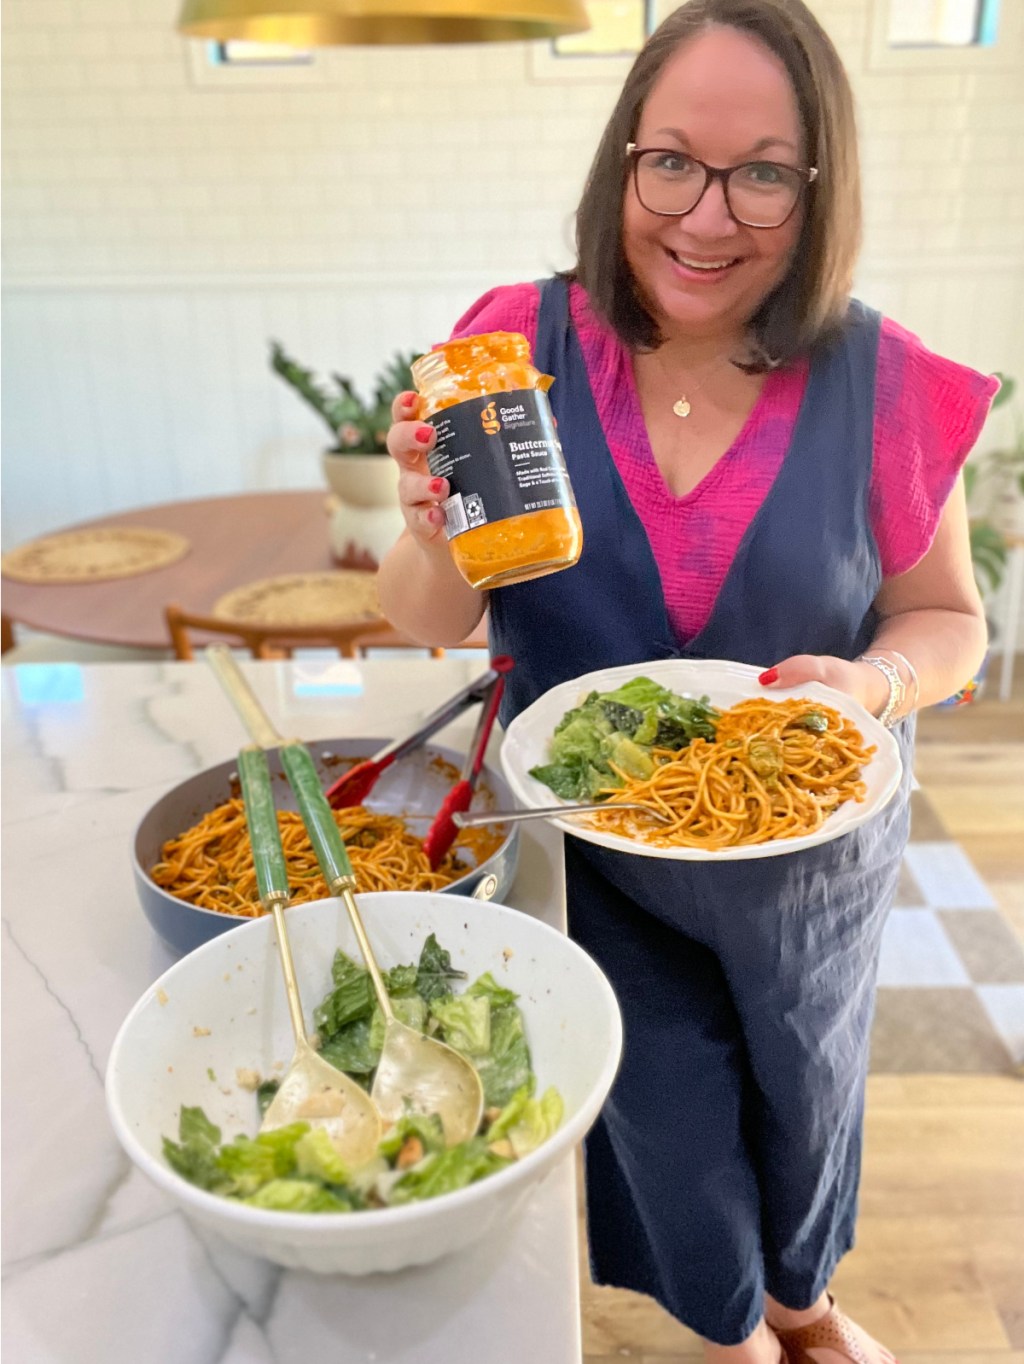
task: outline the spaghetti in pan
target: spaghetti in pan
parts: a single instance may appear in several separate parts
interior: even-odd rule
[[[242,800],[233,798],[214,808],[186,831],[162,845],[161,858],[149,872],[154,883],[169,894],[201,908],[241,917],[261,917],[252,852]],[[358,806],[332,812],[347,846],[359,892],[395,890],[440,890],[467,873],[470,866],[459,857],[460,850],[471,854],[477,866],[493,854],[503,841],[505,832],[488,827],[463,831],[437,870],[432,872],[421,842],[400,818]],[[326,898],[329,893],[299,813],[278,810],[277,815],[288,871],[292,904]]]

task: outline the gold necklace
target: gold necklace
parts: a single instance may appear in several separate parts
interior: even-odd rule
[[[709,380],[715,374],[730,360],[730,356],[726,355],[714,365],[696,386],[681,394],[672,404],[672,411],[677,417],[685,419],[689,416],[692,410],[691,398],[700,392]],[[671,383],[673,378],[666,369],[659,353],[656,350],[653,354],[665,378]]]

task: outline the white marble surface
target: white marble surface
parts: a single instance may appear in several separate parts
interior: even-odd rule
[[[336,1364],[523,1364],[576,1364],[581,1359],[574,1184],[571,1161],[548,1177],[515,1227],[464,1254],[415,1271],[351,1280],[285,1271],[234,1252],[194,1228],[129,1164],[106,1121],[102,1079],[110,1046],[124,1014],[173,958],[149,927],[135,898],[128,855],[133,828],[148,806],[167,788],[199,769],[228,757],[244,742],[239,724],[205,664],[26,665],[2,668],[3,716],[3,1353],[12,1364],[291,1364],[321,1359]],[[280,730],[306,738],[401,733],[482,670],[479,658],[243,665]],[[520,870],[507,902],[564,929],[561,839],[544,825],[523,825]],[[438,741],[464,748],[475,718],[472,711],[441,733]]]

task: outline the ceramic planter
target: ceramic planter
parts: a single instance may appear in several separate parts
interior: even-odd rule
[[[333,555],[340,565],[352,568],[376,569],[405,526],[398,503],[399,466],[389,455],[350,453],[341,455],[326,451],[320,455],[323,473],[333,495],[330,525],[330,542]]]

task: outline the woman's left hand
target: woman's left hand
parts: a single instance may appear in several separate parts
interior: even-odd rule
[[[845,693],[860,703],[874,716],[880,714],[888,699],[888,683],[882,672],[871,664],[858,661],[851,662],[834,656],[796,655],[783,660],[760,675],[759,680],[765,689],[798,687],[809,682],[819,682]]]

